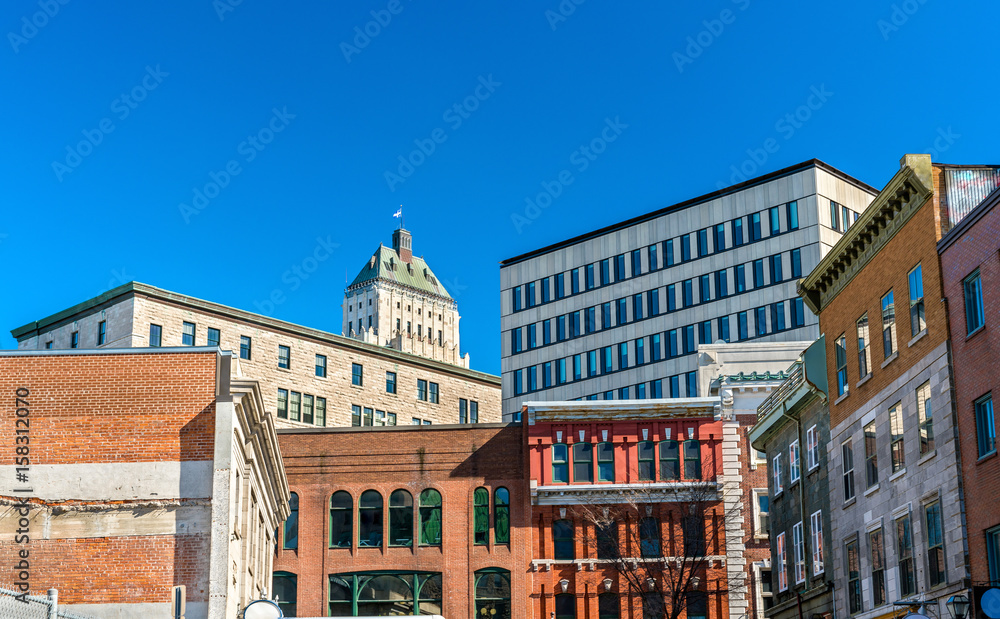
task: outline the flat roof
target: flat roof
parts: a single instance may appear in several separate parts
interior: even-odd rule
[[[67,309],[12,330],[11,335],[19,341],[25,337],[39,334],[44,329],[67,321],[74,316],[113,301],[118,298],[136,294],[218,315],[271,330],[285,332],[295,336],[313,340],[365,354],[387,357],[406,364],[422,366],[436,371],[458,375],[468,379],[492,385],[500,386],[501,380],[499,376],[473,370],[385,347],[359,341],[345,336],[303,326],[209,301],[169,291],[139,282],[132,281]],[[50,350],[55,353],[66,352]]]
[[[730,194],[737,192],[812,168],[819,168],[873,195],[879,194],[877,189],[815,158],[792,166],[787,167],[765,175],[669,206],[559,242],[501,261],[501,268],[522,262],[531,258],[567,247],[674,212],[682,210]]]
[[[309,427],[277,428],[277,434],[309,434],[367,432],[404,431],[428,431],[445,430],[449,431],[464,430],[477,430],[502,429],[510,427],[520,427],[522,422],[511,422],[507,423],[480,423],[458,424],[407,425],[387,426],[349,426],[327,427]]]

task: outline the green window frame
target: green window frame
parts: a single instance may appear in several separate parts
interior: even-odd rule
[[[381,548],[383,543],[383,497],[377,490],[367,490],[361,494],[358,504],[358,513],[359,547],[376,547]]]
[[[297,549],[298,535],[298,494],[291,491],[289,500],[290,514],[286,519],[284,524],[283,539],[283,549]]]
[[[553,558],[557,560],[575,560],[575,534],[573,522],[565,519],[553,521],[552,527],[553,549],[554,549]]]
[[[474,572],[475,602],[475,616],[490,619],[511,619],[511,591],[510,572],[499,568],[488,568]]]
[[[670,439],[660,442],[660,481],[675,481],[680,479],[680,447],[678,441]]]
[[[440,492],[432,488],[422,491],[419,498],[420,546],[440,546],[442,542],[442,498]]]
[[[563,443],[554,443],[551,448],[552,478],[552,483],[569,483],[568,455],[568,446]]]
[[[510,498],[508,489],[504,487],[500,487],[494,490],[494,544],[510,544]]]
[[[981,458],[985,456],[996,452],[996,430],[992,394],[990,393],[976,400],[974,404],[977,437],[978,455]]]
[[[443,594],[441,573],[429,572],[406,572],[372,571],[329,575],[329,599],[328,604],[329,616],[341,617],[374,616],[384,616],[400,614],[415,615],[440,615],[443,611]]]
[[[941,505],[940,501],[934,501],[925,505],[925,514],[927,549],[927,563],[928,583],[931,588],[944,584],[947,580],[946,573]]]
[[[683,445],[684,457],[684,480],[698,480],[702,479],[700,442],[696,439],[685,440]]]
[[[296,617],[297,595],[297,575],[293,573],[282,571],[277,571],[272,573],[272,592],[277,596],[276,602],[285,617]]]
[[[906,514],[895,520],[896,532],[896,542],[900,588],[900,596],[905,597],[916,594],[916,582],[912,543],[910,515]]]
[[[593,447],[591,443],[584,442],[574,443],[572,448],[573,452],[573,481],[577,483],[583,482],[588,483],[593,483]]]
[[[555,604],[555,619],[576,619],[576,598],[574,594],[556,594],[554,598]]]
[[[597,444],[598,482],[615,482],[614,446],[613,443],[609,442],[602,442]]]
[[[347,491],[337,491],[330,498],[330,534],[329,547],[334,548],[351,548],[353,540],[353,499]]]
[[[397,489],[391,493],[389,501],[389,547],[413,547],[413,502],[412,495],[404,489]]]
[[[655,443],[651,441],[641,441],[637,443],[637,459],[638,467],[637,476],[639,481],[655,481]]]
[[[619,547],[619,536],[618,523],[612,519],[606,522],[598,524],[595,528],[595,535],[597,558],[601,560],[616,560],[621,558],[621,550]]]
[[[484,545],[488,544],[489,538],[489,491],[483,487],[475,488],[474,495],[474,543],[477,545]]]
[[[661,556],[661,540],[660,523],[658,519],[654,517],[644,517],[639,522],[640,553],[644,558]]]

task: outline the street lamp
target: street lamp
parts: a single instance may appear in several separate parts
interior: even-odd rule
[[[965,619],[970,603],[967,597],[960,594],[951,596],[946,602],[946,606],[954,619]]]

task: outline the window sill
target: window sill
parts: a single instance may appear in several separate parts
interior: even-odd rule
[[[918,462],[918,465],[922,465],[926,462],[932,460],[936,455],[936,449],[931,451],[930,451],[922,456]]]
[[[869,372],[856,383],[856,386],[859,387],[869,381],[872,377],[872,372],[869,371]]]
[[[278,366],[276,369],[281,372],[290,373],[292,373],[291,372],[290,368],[285,368]]]
[[[984,462],[997,457],[998,452],[995,448],[993,451],[982,456],[977,459],[976,464]]]
[[[888,479],[888,481],[892,482],[906,474],[906,468],[904,467],[895,473],[891,475]]]
[[[921,339],[926,336],[928,332],[926,328],[925,328],[919,332],[908,342],[907,347],[911,347]]]
[[[873,494],[879,490],[880,486],[880,484],[875,484],[875,485],[869,488],[865,491],[863,496],[867,497]]]
[[[840,396],[834,401],[834,405],[838,405],[839,404],[848,397],[849,397],[850,393],[849,391],[845,391],[845,393]]]
[[[845,509],[849,507],[850,507],[856,503],[856,496],[843,503],[842,508]]]
[[[820,469],[819,465],[816,465],[812,467],[807,471],[807,476],[811,476],[812,474],[817,473]]]
[[[968,341],[977,335],[981,332],[985,331],[986,325],[985,324],[981,325],[975,330],[970,333],[966,336],[965,340]]]
[[[893,361],[898,358],[898,350],[893,352],[890,356],[883,361],[880,367],[883,369]]]
[[[776,500],[782,496],[783,490],[780,490],[780,489],[774,494],[773,498]]]
[[[795,487],[799,482],[801,478],[801,477],[790,482],[789,489],[791,492],[791,489]]]
[[[352,383],[351,386],[352,388],[363,389],[363,385],[357,385]]]

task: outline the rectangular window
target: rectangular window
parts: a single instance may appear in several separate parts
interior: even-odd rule
[[[985,532],[985,537],[987,549],[987,556],[989,580],[995,584],[1000,581],[1000,527],[993,527]]]
[[[967,334],[970,334],[976,331],[984,325],[984,314],[981,279],[978,268],[975,273],[966,278],[963,283],[964,291]]]
[[[667,332],[667,356],[670,358],[678,356],[678,347],[677,330],[673,329]]]
[[[790,267],[791,271],[790,274],[792,279],[798,279],[802,277],[801,258],[801,249],[794,249],[790,251]]]
[[[704,321],[698,324],[698,332],[699,344],[712,344],[712,323],[709,319],[708,321]]]
[[[931,394],[929,382],[920,386],[916,391],[919,424],[920,446],[920,454],[923,455],[931,452],[935,450],[935,445],[933,427],[933,417],[931,401]]]
[[[758,259],[753,261],[753,284],[755,289],[757,289],[765,286],[764,273],[764,268],[763,259]]]
[[[778,591],[786,591],[788,587],[787,574],[787,563],[785,543],[785,533],[782,532],[777,535],[776,544],[776,565],[778,581]]]
[[[892,473],[896,473],[905,467],[905,463],[903,437],[903,427],[902,408],[900,403],[896,403],[893,407],[889,409],[890,425],[890,439],[891,443],[890,448]]]
[[[603,363],[603,373],[606,374],[613,372],[613,355],[611,346],[607,346],[602,349]]]
[[[548,388],[552,386],[552,362],[544,362],[542,366],[542,380],[543,388]]]
[[[551,320],[545,320],[542,322],[543,332],[543,345],[547,345],[551,343]]]
[[[686,308],[693,305],[693,279],[687,279],[682,282],[682,306]]]
[[[693,398],[698,397],[697,371],[691,371],[686,373],[686,397]]]
[[[585,289],[590,290],[594,288],[596,283],[595,280],[594,264],[588,264],[585,268]]]
[[[626,279],[625,262],[625,254],[620,254],[614,257],[614,266],[615,280],[617,283]]]
[[[851,217],[852,211],[845,206],[842,206],[842,225],[845,232],[849,229],[850,226],[853,221],[856,221],[856,215],[852,221]]]
[[[898,563],[899,581],[899,590],[901,598],[912,595],[916,592],[915,569],[912,548],[912,540],[910,515],[907,514],[895,520],[896,536],[896,547]]]
[[[785,330],[786,326],[785,321],[785,317],[784,302],[783,301],[771,304],[771,316],[772,332],[779,332]]]
[[[688,325],[682,328],[683,342],[683,354],[689,354],[695,352],[696,345],[695,344],[694,325]]]
[[[215,328],[208,328],[207,333],[207,346],[220,346],[220,333],[219,329]]]
[[[918,264],[908,275],[911,330],[911,336],[915,336],[926,328],[922,274],[922,266]]]
[[[522,370],[514,370],[513,374],[514,394],[517,395],[521,395],[523,392],[522,374]]]
[[[745,264],[740,264],[735,267],[735,278],[736,292],[737,294],[742,293],[746,291]]]
[[[293,391],[290,392],[289,411],[289,419],[293,421],[300,421],[301,393]]]
[[[863,378],[869,374],[872,370],[868,320],[867,312],[856,322],[857,334],[859,373],[859,377]]]
[[[522,307],[522,293],[521,286],[515,286],[512,290],[512,308],[514,312],[520,311]]]
[[[893,292],[891,289],[886,295],[881,298],[882,326],[884,359],[888,359],[897,349],[895,316]]]
[[[417,399],[420,401],[428,401],[428,381],[421,379],[417,379]]]
[[[578,381],[582,379],[582,356],[579,354],[577,354],[572,356],[572,364],[573,380]]]
[[[835,342],[835,352],[837,385],[837,396],[843,395],[848,392],[847,374],[846,335],[841,334]]]
[[[945,583],[946,579],[945,558],[943,543],[943,536],[941,506],[940,501],[933,501],[925,506],[926,530],[928,557],[928,574],[929,586],[932,588]]]
[[[662,342],[661,344],[662,337],[660,333],[650,335],[650,341],[651,361],[655,362],[660,360],[662,356]]]
[[[798,297],[791,300],[790,307],[792,327],[793,328],[804,326],[805,322],[805,316],[804,303],[802,297]]]
[[[649,271],[654,271],[659,268],[658,261],[657,248],[656,244],[648,246],[647,250],[647,254],[649,266]]]
[[[974,402],[978,449],[978,453],[979,457],[983,457],[996,451],[996,436],[992,394],[987,394]]]
[[[439,384],[434,382],[429,382],[429,398],[431,403],[435,404],[439,403]]]
[[[667,307],[668,312],[676,311],[676,289],[675,284],[669,284],[666,289]]]
[[[362,364],[352,363],[352,385],[359,386],[363,386],[363,368]]]
[[[782,482],[782,464],[781,455],[779,452],[772,460],[772,471],[773,481],[772,490],[775,497],[783,491]]]
[[[783,281],[782,264],[782,254],[776,254],[769,257],[770,277],[771,283],[777,283]]]
[[[729,316],[723,316],[718,319],[718,335],[720,339],[726,342],[730,342],[729,320]]]
[[[302,401],[302,415],[301,419],[303,423],[313,424],[314,420],[314,396],[304,393]]]
[[[883,536],[881,528],[868,532],[870,554],[872,600],[873,607],[879,607],[886,603],[885,555],[883,543]]]
[[[571,288],[572,294],[576,294],[580,292],[580,279],[579,268],[571,270],[570,274],[571,282]]]
[[[601,319],[602,329],[608,329],[612,327],[611,308],[610,302],[606,302],[601,305]]]
[[[628,342],[622,342],[618,345],[619,353],[619,364],[618,366],[620,370],[628,367]]]
[[[697,233],[697,247],[698,257],[706,256],[709,252],[708,247],[708,229],[700,229]]]
[[[713,241],[714,245],[714,252],[718,253],[726,249],[725,231],[725,227],[723,223],[719,223],[714,226],[714,237]]]
[[[643,320],[643,311],[642,292],[637,294],[633,295],[633,320]]]
[[[550,278],[546,277],[541,279],[541,303],[547,303],[551,300],[550,285]]]
[[[557,384],[565,384],[567,381],[566,358],[560,358],[556,360],[556,371],[557,375],[556,378]]]
[[[708,274],[704,274],[699,277],[699,300],[701,303],[705,303],[711,300],[711,293],[710,282],[711,276]]]
[[[621,325],[628,323],[627,304],[627,299],[621,298],[616,301],[617,324]]]
[[[769,209],[769,216],[770,230],[769,234],[771,237],[780,233],[780,214],[779,207],[776,206]]]
[[[789,447],[789,457],[790,465],[789,470],[790,480],[790,484],[797,482],[800,478],[800,457],[799,440],[794,440]]]
[[[741,341],[745,340],[749,338],[748,323],[748,316],[746,311],[742,311],[737,314],[738,332],[738,339]]]
[[[788,226],[788,230],[797,230],[799,226],[798,219],[798,214],[797,201],[791,201],[786,206],[786,213]]]
[[[690,242],[690,234],[685,234],[680,237],[681,247],[681,261],[686,262],[691,259]]]
[[[728,294],[727,270],[723,269],[715,272],[716,298],[725,298]]]
[[[518,327],[511,330],[511,353],[517,353],[521,352],[522,348],[522,328]]]
[[[866,464],[865,468],[866,472],[866,488],[871,488],[879,483],[878,475],[876,433],[875,428],[875,423],[874,421],[863,427]]]
[[[537,390],[536,366],[532,365],[527,367],[525,371],[527,378],[527,391],[532,392]]]
[[[650,397],[654,399],[662,398],[662,379],[657,379],[650,381]]]
[[[574,311],[569,314],[570,328],[570,333],[571,337],[577,337],[581,335],[581,311]]]
[[[584,319],[585,324],[584,327],[585,333],[589,334],[594,332],[597,330],[596,321],[596,306],[590,307],[585,310]],[[529,326],[529,348],[535,347],[531,341],[533,338],[534,325]]]
[[[733,219],[731,223],[731,227],[733,246],[740,246],[744,244],[745,240],[743,229],[743,218]]]
[[[823,535],[822,512],[816,511],[810,515],[810,528],[812,555],[813,571],[814,576],[824,573],[825,569],[823,554]]]
[[[527,347],[529,350],[533,349],[537,347],[537,323],[532,323],[527,326]]]
[[[279,418],[288,419],[288,391],[285,389],[278,389],[277,402],[277,417]]]
[[[325,427],[326,425],[326,419],[325,415],[326,411],[326,398],[316,396],[314,422],[316,426]]]
[[[563,298],[565,295],[565,287],[564,283],[565,273],[558,273],[555,277],[555,282],[556,286],[555,293],[555,297],[557,300]]]
[[[395,372],[386,371],[386,383],[385,387],[386,393],[393,394],[397,394],[397,376]]]
[[[767,536],[769,533],[769,498],[768,491],[765,487],[764,489],[752,489],[754,512],[754,530],[756,536]]]
[[[566,322],[566,315],[561,315],[556,318],[556,337],[557,341],[563,341],[567,339]]]
[[[839,220],[839,213],[840,211],[839,206],[836,202],[832,201],[830,203],[830,208],[831,228],[836,231],[840,231]]]
[[[749,215],[750,227],[750,240],[751,242],[760,240],[762,238],[761,227],[761,216],[760,211]]]
[[[805,557],[803,527],[802,521],[794,523],[792,531],[794,558],[794,565],[795,583],[798,584],[805,582],[806,578]]]
[[[852,442],[849,440],[842,444],[842,461],[843,475],[844,497],[845,502],[852,500],[855,496],[854,473],[853,453]]]
[[[680,398],[680,375],[674,375],[669,378],[669,391],[670,389],[669,397],[674,398]]]
[[[161,325],[151,324],[150,329],[149,343],[150,347],[160,347],[162,344],[162,329]]]
[[[535,294],[536,282],[528,282],[526,289],[526,304],[528,308],[536,306],[536,292]]]
[[[766,312],[766,307],[760,307],[755,309],[755,329],[757,337],[767,335]]]
[[[644,349],[645,342],[645,338],[639,338],[635,340],[635,349],[636,365],[642,365],[646,363],[645,352],[645,347]]]
[[[478,402],[470,399],[469,406],[469,423],[478,423]]]
[[[588,364],[588,377],[591,377],[599,375],[600,369],[598,362],[598,350],[592,350],[587,352]]]
[[[361,407],[356,405],[352,405],[352,426],[361,426]]]
[[[246,336],[240,336],[240,359],[250,360],[252,351],[252,341],[250,337]]]
[[[845,554],[846,570],[848,578],[848,598],[849,614],[861,613],[862,609],[860,570],[860,561],[858,545],[858,541],[856,539],[849,542],[845,545]]]
[[[290,347],[281,345],[278,345],[278,368],[289,369],[290,367]]]
[[[666,266],[671,266],[675,264],[674,249],[674,244],[673,239],[668,239],[670,240],[664,241],[664,251],[666,263]]]
[[[648,307],[648,312],[650,316],[657,316],[659,313],[659,288],[654,288],[654,289],[647,291]]]
[[[641,262],[641,250],[637,249],[631,252],[631,276],[634,277],[638,276],[642,273]]]
[[[195,346],[195,334],[196,324],[189,322],[183,322],[182,335],[182,345],[187,346]]]

